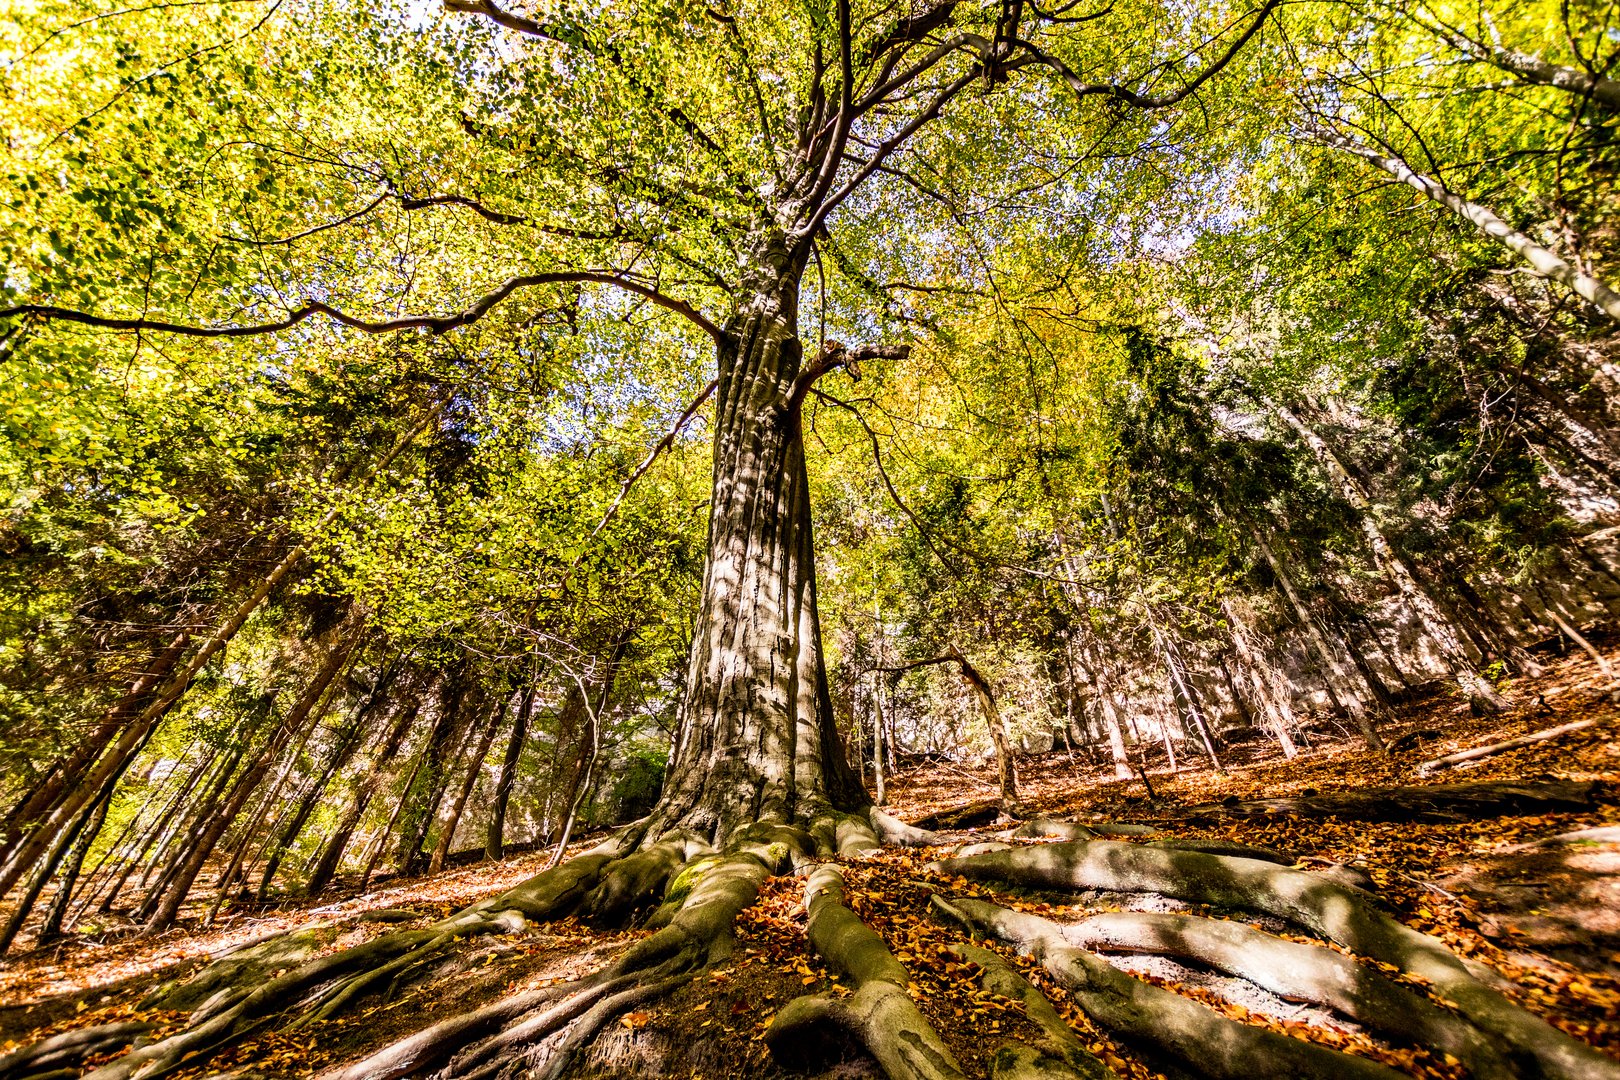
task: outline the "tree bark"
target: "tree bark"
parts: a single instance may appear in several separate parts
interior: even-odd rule
[[[1227,621],[1239,669],[1247,676],[1255,701],[1268,721],[1268,725],[1283,751],[1285,758],[1291,759],[1297,755],[1297,748],[1291,736],[1295,721],[1291,706],[1284,693],[1278,692],[1262,674],[1261,663],[1248,641],[1247,629],[1237,615],[1230,599],[1222,600],[1222,608]]]
[[[834,717],[822,654],[816,599],[809,489],[800,422],[802,348],[797,336],[799,278],[810,249],[768,226],[751,239],[750,265],[736,313],[728,322],[718,356],[713,480],[707,561],[680,718],[664,789],[649,835],[679,824],[716,837],[743,823],[806,820],[825,808],[859,809],[870,801],[847,762]]]
[[[430,860],[429,873],[436,874],[441,871],[450,852],[453,838],[465,807],[480,774],[481,768],[509,706],[509,697],[503,696],[483,731],[467,765],[462,785],[443,825],[441,833]]]
[[[1299,625],[1327,671],[1329,692],[1348,713],[1370,748],[1381,752],[1384,747],[1357,683],[1359,676],[1353,678],[1341,660],[1338,651],[1332,647],[1296,588],[1282,563],[1263,536],[1256,530],[1253,535],[1260,551],[1272,568],[1276,581],[1294,609]]]
[[[379,674],[376,682],[328,758],[320,773],[302,794],[271,849],[256,892],[257,899],[262,902],[267,897],[285,854],[297,840],[315,807],[336,775],[346,766],[359,746],[373,712],[397,674],[401,657]]]
[[[536,677],[531,677],[524,689],[509,737],[501,768],[494,787],[490,819],[486,839],[486,858],[493,860],[504,859],[504,832],[507,807],[527,736],[536,687]]]
[[[364,780],[360,782],[338,827],[327,841],[304,887],[305,895],[316,895],[324,889],[335,873],[356,827],[386,778],[386,768],[392,761],[419,711],[419,704],[413,701],[399,709],[393,726],[371,763]]]
[[[1600,279],[1584,273],[1518,230],[1514,229],[1488,208],[1457,195],[1434,178],[1416,172],[1400,157],[1379,152],[1333,132],[1324,131],[1312,135],[1319,143],[1360,157],[1439,204],[1520,256],[1541,276],[1560,282],[1616,320],[1620,320],[1620,294]]]
[[[299,739],[317,704],[322,700],[328,687],[346,661],[353,646],[352,628],[348,628],[347,641],[328,650],[325,662],[315,678],[240,775],[224,807],[203,824],[202,831],[193,841],[175,879],[169,883],[145,927],[145,934],[157,934],[172,925],[193,883],[226,830],[237,819],[246,803],[266,777],[270,765],[289,743]]]

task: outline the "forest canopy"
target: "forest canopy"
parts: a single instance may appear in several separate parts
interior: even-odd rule
[[[945,843],[881,811],[897,769],[923,760],[996,764],[995,813],[1030,818],[1019,761],[1056,747],[1098,755],[1102,778],[1121,785],[1198,764],[1224,776],[1231,747],[1254,740],[1288,759],[1337,739],[1385,756],[1401,706],[1429,692],[1482,719],[1530,707],[1553,641],[1589,654],[1611,684],[1601,631],[1620,592],[1620,439],[1617,23],[1599,2],[846,0],[347,4],[330,0],[13,0],[0,15],[0,486],[0,919],[0,952],[89,934],[147,935],[515,852],[552,852],[540,877],[353,961],[314,963],[274,1001],[226,987],[183,1028],[121,1058],[86,1042],[98,1080],[176,1072],[301,1002],[323,1020],[459,939],[562,918],[652,928],[576,999],[609,1017],[710,969],[768,877],[804,872],[812,940],[862,995],[897,978],[871,956],[837,959],[814,929],[852,916],[831,859],[883,846]],[[1452,1047],[1476,1075],[1614,1076],[1615,1061],[1470,982],[1451,953],[1408,944],[1373,959],[1444,982],[1474,1030]],[[951,1075],[889,1060],[899,1004],[875,990],[850,1014],[784,1010],[772,1050],[822,1022],[852,1030],[890,1077]],[[948,920],[1043,950],[1044,934],[941,899]],[[483,1076],[519,1036],[451,1065],[449,1035],[421,1060],[449,1075]],[[1053,885],[1052,873],[967,856],[952,873]],[[594,1029],[558,1027],[558,1071]],[[1279,1076],[1351,1067],[1282,1055]],[[512,1004],[477,1037],[533,1020]]]

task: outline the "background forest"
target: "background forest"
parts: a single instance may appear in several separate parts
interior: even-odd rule
[[[716,424],[716,362],[700,316],[742,271],[727,229],[761,212],[715,160],[775,161],[806,72],[774,57],[849,12],[832,4],[660,3],[578,17],[611,20],[618,67],[624,108],[591,109],[604,84],[472,0],[352,8],[306,0],[183,0],[115,9],[78,0],[13,0],[0,15],[0,494],[0,892],[0,951],[32,949],[69,935],[151,933],[485,858],[550,849],[653,809],[670,759],[704,585]],[[1242,5],[1054,2],[1029,8],[1041,77],[1011,82],[989,62],[906,144],[852,138],[870,176],[815,225],[797,304],[804,355],[838,360],[801,396],[823,648],[834,713],[850,762],[881,805],[897,769],[999,762],[1002,809],[1019,807],[1018,759],[1058,749],[1135,783],[1262,743],[1287,756],[1350,737],[1380,751],[1394,710],[1436,687],[1480,717],[1527,705],[1552,648],[1597,658],[1620,601],[1620,298],[1618,25],[1599,0],[1352,0]],[[856,36],[895,20],[926,45],[953,18],[1026,18],[1025,5],[898,4],[856,11]],[[560,252],[590,272],[547,275]],[[562,22],[580,4],[536,5]]]

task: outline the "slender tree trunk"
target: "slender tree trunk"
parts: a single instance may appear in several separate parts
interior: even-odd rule
[[[467,714],[471,688],[464,665],[447,677],[441,687],[439,706],[434,728],[418,759],[415,775],[422,778],[420,788],[408,785],[402,796],[406,810],[400,822],[400,832],[395,858],[396,873],[407,876],[416,873],[421,867],[424,854],[422,846],[435,820],[460,750],[466,749],[456,737]],[[449,750],[454,745],[458,752],[453,758]]]
[[[1255,531],[1253,535],[1258,548],[1271,567],[1276,581],[1295,611],[1297,620],[1309,643],[1326,669],[1329,692],[1347,712],[1370,749],[1382,752],[1384,747],[1366,703],[1348,670],[1341,661],[1337,650],[1331,646],[1313,615],[1296,589],[1284,565],[1261,533]]]
[[[147,934],[159,933],[173,924],[195,880],[226,830],[239,817],[244,806],[266,777],[270,765],[290,742],[299,741],[316,706],[323,698],[328,687],[346,661],[353,646],[353,631],[350,627],[341,646],[328,650],[325,662],[315,678],[241,774],[223,808],[204,823],[177,875],[169,884],[145,928]]]
[[[182,632],[165,648],[156,655],[136,677],[127,693],[113,706],[101,723],[63,759],[55,764],[43,782],[36,786],[8,816],[6,823],[6,842],[0,849],[0,858],[4,858],[20,843],[25,832],[54,807],[65,793],[77,784],[96,758],[123,727],[136,717],[153,690],[175,668],[189,641],[190,633]]]
[[[1620,320],[1620,295],[1604,282],[1579,270],[1523,233],[1514,229],[1488,208],[1467,200],[1448,189],[1436,179],[1416,172],[1401,158],[1379,152],[1335,133],[1324,131],[1313,136],[1320,143],[1358,156],[1441,205],[1520,256],[1540,275],[1560,282],[1614,319]]]
[[[1186,717],[1190,718],[1211,763],[1216,772],[1224,772],[1210,729],[1194,688],[1187,677],[1183,657],[1154,622],[1151,629],[1169,677],[1172,699]]]
[[[886,738],[885,714],[883,704],[883,679],[880,674],[874,681],[873,704],[873,730],[874,794],[875,805],[882,806],[886,804],[885,776]]]
[[[1223,600],[1222,606],[1228,625],[1240,671],[1247,675],[1254,699],[1268,721],[1267,725],[1278,742],[1286,759],[1291,759],[1297,755],[1297,748],[1291,735],[1295,722],[1291,705],[1282,694],[1274,694],[1261,672],[1261,664],[1249,642],[1246,627],[1238,617],[1230,600]]]
[[[142,875],[139,885],[146,893],[133,915],[136,920],[144,922],[156,911],[170,883],[178,873],[189,850],[186,837],[195,835],[217,812],[248,748],[238,745],[223,759],[204,793],[204,797],[195,811],[182,816],[158,847],[158,856]],[[161,866],[155,877],[153,871]]]
[[[956,647],[952,646],[949,657],[954,660],[973,691],[985,721],[996,754],[1000,801],[1003,812],[1010,814],[1016,813],[1019,797],[1016,763],[1006,722],[1000,711],[989,682],[965,657]]]
[[[1413,572],[1387,541],[1375,518],[1367,495],[1336,454],[1318,434],[1287,407],[1272,402],[1272,408],[1304,441],[1322,467],[1334,481],[1359,518],[1363,533],[1379,566],[1418,618],[1426,633],[1435,644],[1473,710],[1485,714],[1501,712],[1510,706],[1472,666],[1454,625],[1441,611],[1431,596],[1418,582]]]
[[[566,851],[580,809],[593,781],[593,773],[600,752],[602,735],[601,724],[609,704],[621,662],[633,636],[633,629],[626,629],[616,641],[601,676],[598,700],[594,708],[590,705],[589,694],[584,679],[576,675],[573,680],[586,713],[584,738],[581,749],[581,760],[573,774],[568,797],[560,804],[565,808],[559,838],[548,867],[557,866]]]
[[[267,898],[285,855],[297,841],[315,807],[325,793],[333,778],[345,766],[359,746],[361,737],[366,727],[366,711],[363,706],[330,754],[320,773],[299,796],[292,813],[288,816],[268,852],[268,857],[256,891],[256,899],[262,903]]]
[[[441,871],[450,852],[453,839],[463,812],[475,786],[497,730],[503,721],[510,702],[508,697],[504,695],[484,727],[467,765],[462,785],[443,825],[440,837],[432,854],[429,865],[429,874],[436,874]]]
[[[100,899],[99,912],[109,912],[117,902],[120,889],[168,827],[188,796],[219,756],[219,750],[211,746],[199,765],[187,771],[175,766],[175,788],[155,793],[151,802],[132,817],[120,836],[112,842],[89,875],[89,881],[94,882],[104,870],[109,872],[109,881],[87,890],[67,928],[73,928],[92,902]],[[160,804],[156,816],[147,817],[147,807]]]
[[[358,891],[363,893],[367,887],[387,846],[388,839],[392,834],[406,807],[409,795],[427,757],[425,751],[415,757],[411,770],[406,779],[402,792],[363,869],[358,884]]]
[[[87,854],[104,824],[112,799],[108,797],[97,801],[86,826],[79,830],[61,872],[57,891],[46,911],[37,935],[36,947],[48,944],[62,936],[62,929],[73,894]]]
[[[398,711],[394,725],[370,765],[365,779],[360,782],[339,825],[325,845],[304,887],[305,895],[317,895],[329,884],[361,819],[386,778],[387,768],[392,762],[420,710],[419,703],[413,702]]]
[[[493,860],[504,859],[504,831],[508,803],[526,742],[538,677],[538,673],[531,673],[531,677],[524,689],[509,737],[502,763],[493,791],[491,813],[486,840],[486,858]]]
[[[1089,677],[1095,691],[1095,696],[1109,743],[1116,779],[1130,779],[1133,774],[1126,747],[1123,728],[1115,702],[1114,685],[1099,650],[1093,647],[1081,646],[1083,650],[1083,663],[1081,674]]]

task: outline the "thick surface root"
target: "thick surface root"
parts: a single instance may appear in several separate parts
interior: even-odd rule
[[[1188,960],[1247,981],[1282,998],[1325,1006],[1361,1025],[1419,1046],[1451,1054],[1465,1063],[1476,1080],[1507,1080],[1517,1074],[1490,1040],[1459,1017],[1342,953],[1277,937],[1239,922],[1170,914],[1123,912],[1101,914],[1061,928],[1061,935],[1073,946],[1093,951],[1139,953]]]
[[[1070,991],[1093,1021],[1127,1038],[1150,1047],[1210,1080],[1395,1080],[1402,1075],[1382,1065],[1225,1018],[1202,1004],[1119,971],[1102,959],[1068,944],[1058,923],[981,901],[935,899],[936,909],[973,931],[1012,943],[1035,958],[1041,966]]]
[[[811,944],[833,967],[849,976],[856,986],[852,996],[808,995],[796,999],[779,1012],[764,1034],[774,1058],[789,1068],[828,1064],[820,1056],[837,1044],[828,1034],[840,1034],[866,1048],[891,1080],[964,1080],[959,1064],[908,994],[909,975],[878,934],[864,924],[845,904],[843,874],[830,864],[813,872],[806,887],[807,931]]]
[[[952,950],[962,959],[978,966],[981,972],[980,983],[986,991],[1017,1004],[1042,1033],[1039,1044],[1031,1046],[1015,1043],[999,1048],[991,1059],[991,1080],[1038,1080],[1042,1078],[1077,1077],[1083,1080],[1117,1080],[1117,1075],[1106,1063],[1091,1053],[1046,997],[997,953],[968,943],[960,943]]]
[[[1410,928],[1378,910],[1366,894],[1315,874],[1260,861],[1120,842],[1090,841],[1022,848],[936,862],[929,868],[941,873],[1049,889],[1088,889],[1155,893],[1210,907],[1265,912],[1299,925],[1362,956],[1388,964],[1427,983],[1474,1026],[1497,1040],[1521,1075],[1561,1080],[1620,1079],[1620,1063],[1557,1030],[1482,982],[1469,967],[1438,940]],[[1083,958],[1065,967],[1090,970]]]

